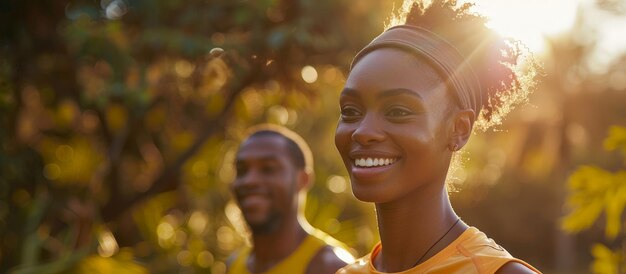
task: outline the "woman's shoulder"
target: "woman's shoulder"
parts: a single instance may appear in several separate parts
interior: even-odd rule
[[[495,274],[532,274],[539,273],[536,269],[532,268],[532,269],[528,267],[528,266],[522,263],[516,261],[512,261],[505,264],[496,271]]]
[[[462,235],[463,239],[458,244],[456,248],[464,255],[472,257],[480,256],[489,257],[512,257],[504,248],[497,244],[494,240],[490,238],[484,233],[478,229],[474,227],[469,227]]]
[[[487,273],[540,273],[539,271],[524,261],[514,257],[505,249],[490,238],[484,233],[474,227],[469,227],[467,233],[469,234],[465,240],[458,244],[457,249],[463,256],[471,258],[478,269],[482,269]]]

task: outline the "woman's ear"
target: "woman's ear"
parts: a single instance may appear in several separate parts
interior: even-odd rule
[[[462,148],[468,141],[472,131],[474,121],[476,116],[474,111],[470,109],[464,110],[457,110],[453,117],[453,127],[448,146],[451,151],[456,151]]]

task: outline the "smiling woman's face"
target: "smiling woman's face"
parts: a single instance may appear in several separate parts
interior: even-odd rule
[[[429,64],[413,55],[399,49],[377,49],[363,57],[352,70],[348,78],[344,89],[340,96],[341,117],[335,133],[335,142],[350,175],[354,196],[363,201],[381,203],[394,201],[409,193],[416,191],[422,186],[434,183],[443,184],[449,167],[451,154],[448,148],[453,123],[448,118],[450,99],[442,79]]]

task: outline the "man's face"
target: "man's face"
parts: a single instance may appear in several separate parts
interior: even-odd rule
[[[248,224],[254,233],[268,233],[277,228],[284,219],[290,214],[297,215],[297,202],[298,204],[296,181],[299,170],[295,167],[287,149],[287,141],[283,137],[275,135],[268,135],[264,136],[255,136],[248,139],[241,144],[236,159],[237,177],[231,185],[231,189]]]

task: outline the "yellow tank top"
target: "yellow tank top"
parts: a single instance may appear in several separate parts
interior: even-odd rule
[[[339,242],[325,233],[314,228],[293,253],[269,270],[262,273],[266,274],[305,273],[308,266],[311,260],[321,248],[327,245],[336,246]],[[252,248],[248,247],[242,250],[230,266],[228,270],[228,274],[250,274],[246,264]]]
[[[406,274],[429,273],[427,274],[460,273],[490,274],[494,273],[507,262],[517,262],[526,266],[537,273],[542,273],[525,262],[511,256],[508,252],[498,245],[475,227],[470,227],[448,246],[424,262],[410,269],[398,273]],[[380,241],[373,249],[371,253],[351,264],[339,270],[336,274],[368,274],[383,273],[376,270],[371,261],[380,253],[382,247]]]

